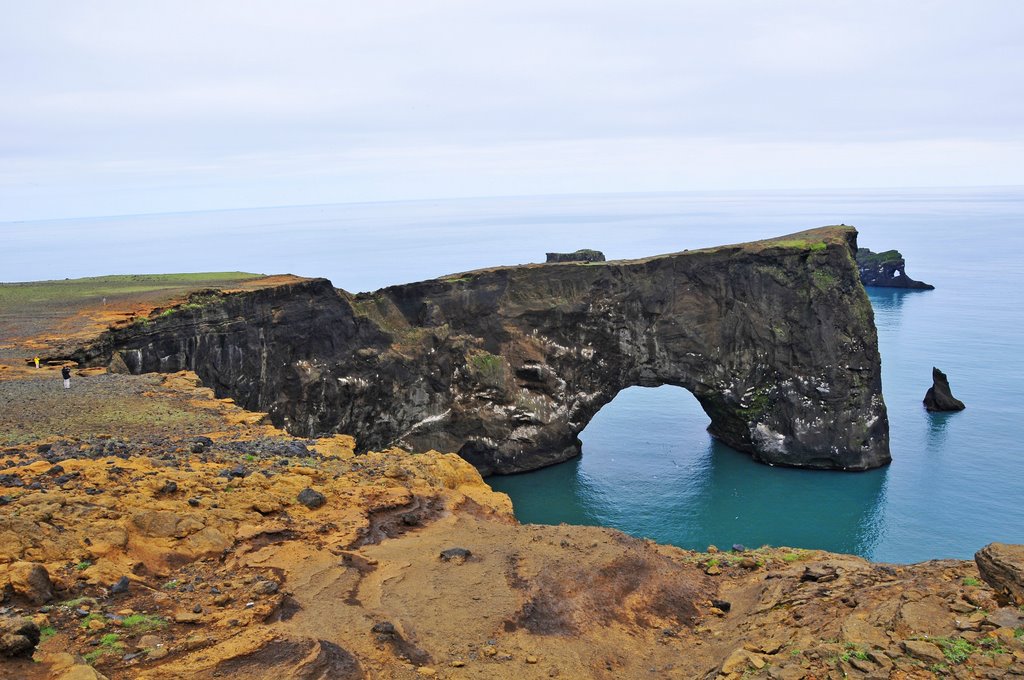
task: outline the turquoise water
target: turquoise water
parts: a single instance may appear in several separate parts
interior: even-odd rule
[[[704,430],[708,421],[691,395],[681,388],[631,388],[603,408],[583,433],[583,457],[549,469],[489,481],[511,495],[521,521],[601,524],[683,547],[775,544],[853,552],[880,560],[905,562],[944,557],[967,557],[990,540],[1024,543],[1024,359],[1021,350],[1024,321],[1024,187],[999,189],[573,196],[316,206],[0,224],[6,247],[0,254],[0,281],[34,280],[119,273],[234,270],[326,276],[340,287],[357,291],[491,265],[542,261],[546,251],[596,247],[612,258],[627,258],[773,236],[827,224],[856,224],[862,246],[903,251],[911,276],[937,285],[934,291],[871,290],[883,361],[883,387],[890,417],[893,464],[885,469],[851,475],[764,467],[712,440]],[[934,364],[948,373],[955,395],[967,404],[966,412],[929,416],[920,405]]]

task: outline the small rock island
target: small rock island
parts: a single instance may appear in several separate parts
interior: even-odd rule
[[[912,279],[905,274],[905,260],[900,252],[896,250],[892,250],[876,253],[866,248],[858,248],[856,252],[856,261],[862,283],[866,286],[901,288],[909,289],[932,290],[935,286]]]
[[[933,385],[928,390],[923,401],[926,409],[930,412],[939,412],[960,411],[965,409],[963,402],[953,397],[946,373],[933,366]]]

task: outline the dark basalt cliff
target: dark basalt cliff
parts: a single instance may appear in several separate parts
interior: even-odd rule
[[[856,252],[856,260],[861,280],[864,286],[888,287],[914,289],[929,290],[935,289],[933,285],[912,279],[905,272],[905,260],[900,252],[896,250],[892,250],[876,253],[866,248],[859,248]]]
[[[132,372],[194,370],[206,384],[247,408],[267,411],[276,423],[301,436],[337,432],[355,435],[362,450],[398,445],[414,451],[456,451],[485,473],[525,471],[565,460],[580,453],[578,435],[601,407],[627,386],[677,385],[692,391],[712,421],[709,430],[727,444],[771,465],[860,470],[889,463],[888,423],[881,391],[879,355],[872,311],[854,263],[856,230],[846,227],[827,227],[766,241],[625,261],[531,265],[488,269],[351,296],[322,279],[255,291],[209,296],[108,333],[74,355],[83,364],[103,365],[118,353]]]

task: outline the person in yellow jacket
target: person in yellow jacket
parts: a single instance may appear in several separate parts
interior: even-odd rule
[[[38,369],[40,366],[40,358],[37,354],[34,358],[35,367]]]

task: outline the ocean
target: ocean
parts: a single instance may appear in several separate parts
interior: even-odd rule
[[[543,261],[545,252],[593,248],[616,260],[775,236],[828,224],[848,223],[858,227],[860,245],[876,250],[899,249],[907,259],[907,274],[935,285],[935,291],[869,290],[878,326],[893,464],[860,474],[768,468],[716,442],[704,431],[709,421],[689,392],[673,387],[626,389],[600,411],[582,434],[582,457],[541,471],[487,480],[497,489],[509,493],[521,522],[598,524],[685,548],[778,545],[848,552],[883,561],[910,562],[938,558],[967,558],[990,541],[1024,543],[1024,373],[1021,349],[1024,324],[1024,187],[1011,188],[580,195],[306,206],[25,222],[0,222],[6,248],[0,253],[0,280],[8,282],[114,274],[233,270],[328,277],[336,286],[355,292],[489,266]],[[942,368],[967,410],[952,414],[927,414],[920,401],[931,382],[931,366]]]

